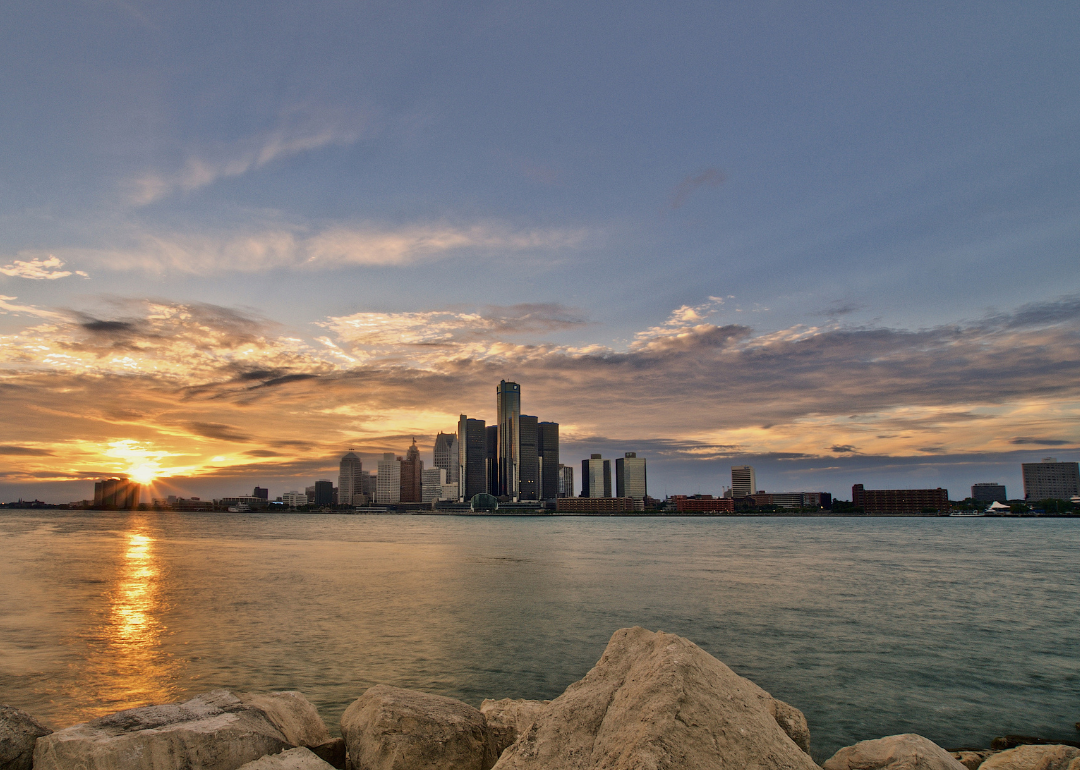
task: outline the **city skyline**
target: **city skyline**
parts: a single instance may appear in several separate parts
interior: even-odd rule
[[[194,496],[234,494],[254,481],[280,489],[337,472],[333,458],[354,447],[367,465],[453,428],[462,412],[497,425],[489,390],[502,379],[528,387],[528,414],[560,422],[560,454],[569,460],[634,451],[649,459],[649,491],[718,493],[731,465],[753,465],[770,489],[820,489],[845,498],[851,486],[964,489],[987,478],[1019,490],[1021,463],[1080,456],[1080,147],[1079,9],[1049,2],[990,7],[965,2],[930,14],[917,6],[695,5],[636,7],[615,25],[598,6],[471,3],[455,6],[247,3],[67,3],[48,15],[19,0],[0,9],[4,144],[0,161],[0,499],[81,500],[90,481],[124,473]]]

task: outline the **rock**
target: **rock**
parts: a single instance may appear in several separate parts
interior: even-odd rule
[[[308,746],[310,750],[327,763],[331,765],[338,770],[345,770],[346,764],[346,753],[344,739],[340,738],[334,738],[327,742],[316,746]]]
[[[294,742],[319,744],[329,740],[329,734],[313,706],[298,693],[238,694],[217,690],[178,704],[155,705],[123,711],[58,731],[38,741],[34,754],[34,770],[66,770],[77,766],[99,770],[162,770],[194,767],[203,770],[233,770],[250,761],[296,747]]]
[[[348,766],[357,770],[443,770],[490,770],[497,757],[494,739],[481,712],[465,703],[451,698],[377,684],[347,708],[341,719],[341,731],[346,745]]]
[[[804,715],[800,710],[778,699],[772,698],[770,705],[770,712],[775,720],[796,745],[806,753],[810,754],[810,734],[808,724]]]
[[[38,738],[48,735],[51,731],[27,713],[17,708],[0,704],[0,770],[31,770],[34,747]]]
[[[985,761],[980,770],[1068,770],[1073,763],[1080,758],[1080,749],[1063,745],[1022,745],[996,754]]]
[[[486,699],[481,703],[480,710],[483,714],[495,740],[497,755],[501,755],[503,751],[515,742],[519,734],[527,729],[535,720],[539,714],[551,701],[512,699],[507,698],[499,700]]]
[[[874,740],[863,741],[840,750],[821,766],[826,770],[964,770],[965,766],[945,750],[926,738],[913,734],[902,734]]]
[[[998,752],[991,750],[975,750],[964,749],[950,752],[952,756],[956,759],[969,770],[977,770],[987,758]]]
[[[998,751],[1002,751],[1024,745],[1062,745],[1080,748],[1080,742],[1075,742],[1067,740],[1055,739],[1044,739],[1039,737],[1020,735],[1006,735],[1006,736],[994,738],[991,743],[991,748]]]
[[[535,720],[501,756],[495,770],[541,769],[546,770],[682,770],[687,767],[699,770],[742,768],[801,770],[817,770],[817,766],[782,729],[772,714],[777,710],[769,694],[687,640],[674,635],[634,628],[616,631],[598,663],[583,679],[570,685],[564,693],[539,712]]]
[[[308,749],[303,747],[298,747],[278,754],[266,756],[243,765],[239,770],[332,770],[332,766]]]

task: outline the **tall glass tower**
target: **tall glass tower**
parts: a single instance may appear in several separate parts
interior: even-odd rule
[[[501,495],[505,495],[516,501],[519,496],[520,424],[520,385],[502,380],[497,388],[497,415],[499,443],[499,490]]]

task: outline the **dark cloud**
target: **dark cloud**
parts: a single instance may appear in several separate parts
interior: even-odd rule
[[[79,324],[82,328],[88,331],[99,334],[130,334],[137,331],[137,326],[133,323],[125,321],[86,320]]]
[[[0,445],[0,455],[9,456],[54,456],[53,452],[48,450],[14,445]]]
[[[314,379],[319,376],[315,374],[304,374],[291,374],[270,379],[263,382],[257,385],[252,386],[251,389],[277,386],[307,380]]]
[[[259,449],[244,451],[245,456],[266,458],[273,457],[282,457],[281,453],[270,450]]]
[[[858,451],[854,446],[850,445],[833,445],[830,449],[831,452],[836,453],[854,453]]]
[[[814,314],[815,315],[835,318],[857,312],[866,309],[868,306],[862,303],[850,302],[838,302],[833,303],[828,307]]]
[[[1017,437],[1010,440],[1009,444],[1020,445],[1057,446],[1062,446],[1076,443],[1080,443],[1074,440],[1052,439],[1029,437]]]
[[[220,423],[192,421],[185,424],[188,429],[197,435],[208,438],[226,441],[244,443],[251,441],[255,438],[234,426]]]
[[[723,173],[715,168],[707,168],[697,175],[687,177],[678,184],[673,192],[671,202],[671,209],[676,210],[682,207],[693,192],[702,187],[715,187],[721,184],[725,178]]]

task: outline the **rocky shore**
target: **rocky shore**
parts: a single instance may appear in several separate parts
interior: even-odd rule
[[[334,739],[312,704],[300,692],[239,693],[217,690],[184,702],[131,709],[53,732],[19,709],[0,706],[0,770],[328,770],[334,768],[356,770],[730,770],[818,770],[810,755],[810,734],[804,714],[739,675],[689,641],[675,635],[633,628],[616,631],[595,668],[553,701],[485,700],[478,710],[456,699],[381,685],[370,688],[348,707],[341,719],[341,738]],[[1080,770],[1080,747],[1009,735],[988,749],[948,751],[918,735],[906,734],[865,741],[842,749],[821,765],[826,770]]]

